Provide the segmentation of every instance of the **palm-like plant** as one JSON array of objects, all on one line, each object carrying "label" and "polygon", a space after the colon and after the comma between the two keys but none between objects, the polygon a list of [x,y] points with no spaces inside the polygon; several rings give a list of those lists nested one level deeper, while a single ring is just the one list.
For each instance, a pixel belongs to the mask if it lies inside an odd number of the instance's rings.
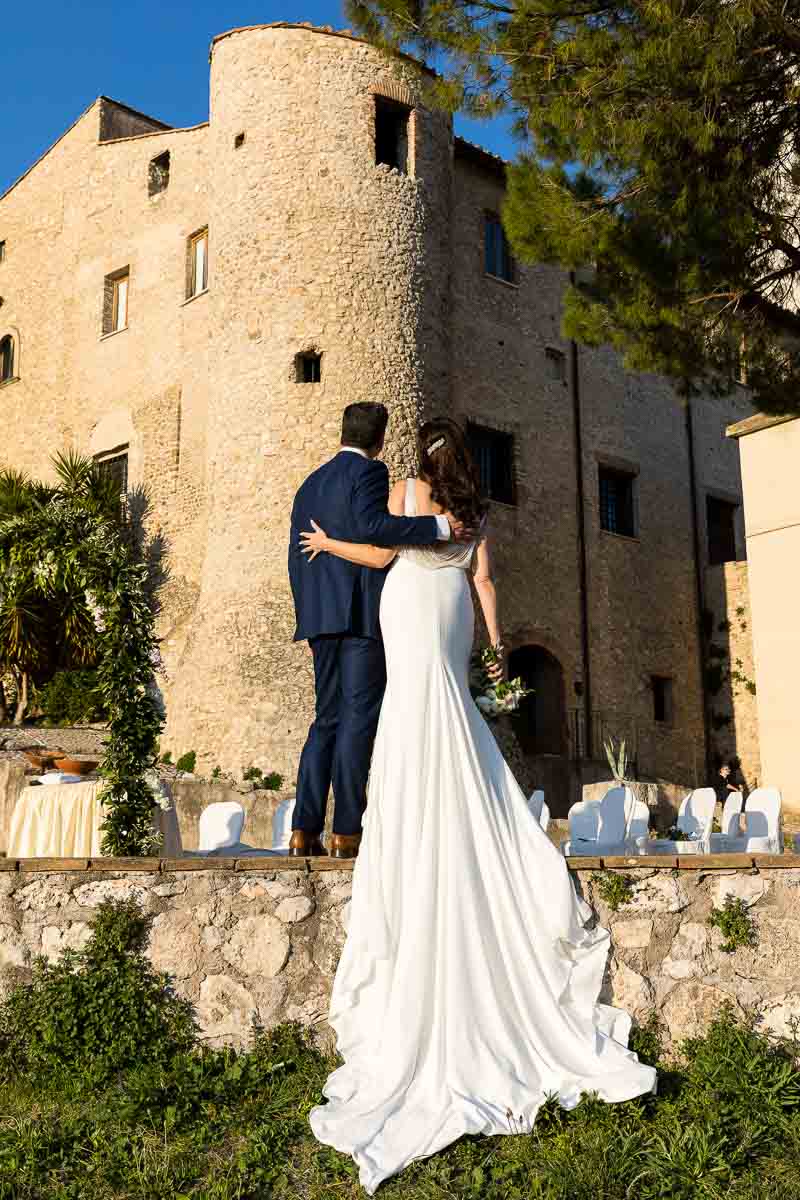
[{"label": "palm-like plant", "polygon": [[[13,723],[20,724],[28,707],[32,674],[47,675],[58,665],[93,666],[97,659],[97,631],[81,581],[72,576],[68,555],[53,572],[50,563],[30,554],[22,544],[0,582],[0,676],[11,677],[16,698]],[[0,526],[20,521],[37,512],[44,518],[48,506],[63,501],[75,504],[86,513],[87,520],[102,518],[120,525],[125,518],[114,482],[101,474],[92,460],[68,450],[52,458],[58,483],[54,485],[32,480],[23,472],[11,469],[0,470]],[[0,720],[8,706],[4,693],[0,697]]]}]

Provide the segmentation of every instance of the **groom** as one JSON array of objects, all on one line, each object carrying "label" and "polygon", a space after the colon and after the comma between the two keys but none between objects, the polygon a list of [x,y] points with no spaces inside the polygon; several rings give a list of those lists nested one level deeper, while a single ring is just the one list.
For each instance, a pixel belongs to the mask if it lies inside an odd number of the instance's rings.
[{"label": "groom", "polygon": [[452,536],[461,541],[469,532],[445,516],[399,517],[388,514],[389,480],[388,467],[377,459],[383,448],[388,417],[384,404],[354,403],[345,408],[339,453],[308,477],[294,497],[288,567],[298,623],[294,640],[309,640],[315,671],[316,713],[300,761],[289,854],[297,857],[327,853],[321,841],[329,790],[333,784],[335,807],[331,854],[338,858],[354,857],[358,852],[371,756],[386,681],[384,655],[379,625],[379,604],[386,571],[359,566],[325,553],[311,565],[301,551],[300,534],[311,529],[316,519],[332,538],[384,547],[426,545]]}]

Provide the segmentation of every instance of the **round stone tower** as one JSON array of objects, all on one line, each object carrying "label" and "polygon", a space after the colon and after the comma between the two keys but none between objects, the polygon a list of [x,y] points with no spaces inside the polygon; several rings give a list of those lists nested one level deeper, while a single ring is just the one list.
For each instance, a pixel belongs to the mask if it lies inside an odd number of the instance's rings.
[{"label": "round stone tower", "polygon": [[288,526],[293,495],[304,477],[337,448],[343,407],[354,400],[382,400],[392,411],[386,457],[393,477],[402,476],[414,464],[414,433],[423,408],[446,409],[451,123],[422,105],[423,69],[408,58],[391,58],[352,36],[303,26],[276,25],[239,30],[219,36],[212,45],[209,227],[211,334],[207,447],[208,529],[199,600],[186,647],[171,689],[167,735],[170,746],[197,749],[201,768],[217,762],[228,770],[252,763],[280,771],[292,782],[314,702],[308,648],[292,645],[293,611],[287,576]]}]

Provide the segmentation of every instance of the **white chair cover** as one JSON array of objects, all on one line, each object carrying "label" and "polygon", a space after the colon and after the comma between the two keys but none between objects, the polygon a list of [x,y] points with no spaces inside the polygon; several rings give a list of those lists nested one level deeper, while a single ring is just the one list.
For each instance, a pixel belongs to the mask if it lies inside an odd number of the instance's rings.
[{"label": "white chair cover", "polygon": [[199,822],[199,852],[206,853],[232,848],[239,843],[245,820],[244,808],[240,803],[232,801],[214,803],[206,807],[201,814]]},{"label": "white chair cover", "polygon": [[740,816],[743,805],[743,797],[741,792],[735,791],[728,794],[723,807],[721,822],[721,832],[710,834],[710,849],[712,853],[729,851],[731,842],[740,838]]},{"label": "white chair cover", "polygon": [[716,802],[716,794],[713,788],[702,788],[690,792],[684,799],[680,807],[677,822],[678,831],[686,835],[685,840],[653,839],[648,844],[648,853],[680,854],[708,852]]},{"label": "white chair cover", "polygon": [[292,829],[292,819],[295,802],[295,796],[279,802],[273,817],[272,828],[272,841],[271,850],[278,852],[288,852]]},{"label": "white chair cover", "polygon": [[550,812],[545,800],[545,794],[543,790],[538,789],[533,792],[528,802],[530,812],[539,823],[545,833],[548,829],[550,818]]}]

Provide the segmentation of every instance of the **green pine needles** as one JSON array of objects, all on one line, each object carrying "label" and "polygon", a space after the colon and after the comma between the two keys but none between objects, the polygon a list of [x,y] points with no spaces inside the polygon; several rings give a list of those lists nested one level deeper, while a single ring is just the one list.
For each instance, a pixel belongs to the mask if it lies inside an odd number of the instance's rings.
[{"label": "green pine needles", "polygon": [[[157,852],[160,841],[152,822],[154,796],[145,776],[155,762],[162,725],[161,710],[152,689],[155,670],[161,662],[155,631],[157,609],[150,547],[145,546],[138,529],[147,509],[143,496],[135,496],[139,510],[137,525],[130,520],[118,494],[113,497],[91,461],[69,454],[53,459],[61,482],[53,488],[24,481],[25,501],[0,507],[0,647],[13,656],[15,646],[27,645],[25,665],[36,665],[37,627],[45,621],[48,604],[70,597],[74,622],[81,626],[96,664],[96,693],[108,719],[108,738],[100,771],[105,783],[102,793],[104,811],[102,851],[111,856],[139,856]],[[10,637],[6,626],[12,619],[28,639]],[[22,591],[30,599],[23,610],[15,599]],[[34,614],[29,632],[24,628],[27,613]]]},{"label": "green pine needles", "polygon": [[672,375],[684,392],[729,392],[733,379],[747,381],[762,411],[800,412],[800,322],[794,300],[800,280],[797,101],[800,60],[797,0],[709,0],[695,4],[554,0],[347,0],[347,14],[359,30],[382,47],[415,51],[442,72],[432,98],[477,118],[510,112],[524,141],[524,153],[508,170],[508,194],[502,218],[515,254],[526,263],[555,263],[576,273],[565,308],[565,334],[588,344],[613,343],[624,355],[628,368]]}]

